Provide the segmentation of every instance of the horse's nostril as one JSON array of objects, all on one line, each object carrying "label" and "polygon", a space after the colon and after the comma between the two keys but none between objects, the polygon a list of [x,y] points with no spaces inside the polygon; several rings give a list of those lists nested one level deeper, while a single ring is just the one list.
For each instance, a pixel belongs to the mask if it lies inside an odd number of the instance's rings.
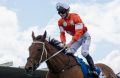
[{"label": "horse's nostril", "polygon": [[28,70],[32,70],[32,67],[28,67]]}]

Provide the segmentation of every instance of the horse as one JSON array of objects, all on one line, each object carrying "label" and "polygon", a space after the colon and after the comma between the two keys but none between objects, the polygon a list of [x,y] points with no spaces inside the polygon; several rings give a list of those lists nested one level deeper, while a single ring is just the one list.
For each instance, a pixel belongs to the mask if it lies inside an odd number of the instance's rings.
[{"label": "horse", "polygon": [[[46,40],[48,39],[46,39],[47,34],[46,30],[43,35],[38,35],[36,38],[33,31],[32,34],[32,38],[33,42],[32,43],[29,47],[29,58],[28,56],[27,61],[25,66],[25,70],[27,74],[32,74],[32,72],[36,70],[40,65],[41,63],[46,62],[47,65],[49,70],[46,75],[46,78],[85,78],[84,73],[82,71],[81,67],[78,63],[73,55],[69,54],[65,54],[65,48],[60,47],[60,42],[54,39],[55,38],[51,39]],[[101,69],[103,78],[118,78],[111,68],[108,66],[102,63],[98,63],[94,65],[98,66]],[[88,76],[87,78],[89,78]],[[94,76],[93,78],[95,78]]]}]

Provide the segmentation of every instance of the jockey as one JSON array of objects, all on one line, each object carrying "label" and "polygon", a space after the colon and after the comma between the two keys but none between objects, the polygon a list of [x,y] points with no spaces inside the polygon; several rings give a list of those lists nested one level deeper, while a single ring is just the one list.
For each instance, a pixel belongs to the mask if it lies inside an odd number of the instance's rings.
[{"label": "jockey", "polygon": [[[97,76],[97,72],[94,70],[96,70],[94,64],[93,60],[89,53],[89,48],[91,40],[91,38],[88,32],[87,33],[87,28],[82,21],[79,15],[75,13],[69,13],[70,9],[70,6],[62,3],[58,3],[56,4],[56,8],[58,12],[58,13],[61,17],[58,22],[59,30],[60,28],[60,37],[62,44],[63,42],[64,47],[67,47],[68,48],[67,53],[71,53],[74,54],[80,46],[82,46],[81,51],[82,56],[85,57],[90,67],[93,74]],[[65,30],[66,32],[66,33],[70,34],[72,37],[71,41],[67,44],[66,45],[66,41]]]}]

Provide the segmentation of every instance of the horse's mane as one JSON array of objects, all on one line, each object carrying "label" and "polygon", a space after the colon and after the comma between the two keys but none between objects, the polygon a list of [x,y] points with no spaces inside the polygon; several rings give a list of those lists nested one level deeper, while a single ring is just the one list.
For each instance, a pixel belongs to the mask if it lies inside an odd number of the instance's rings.
[{"label": "horse's mane", "polygon": [[64,49],[59,45],[62,43],[57,40],[53,38],[51,39],[49,36],[48,42],[53,46],[59,50]]},{"label": "horse's mane", "polygon": [[[51,39],[49,36],[48,42],[53,46],[59,50],[63,49],[64,48],[60,46],[61,42],[53,38]],[[64,53],[65,53],[66,50],[61,51]]]},{"label": "horse's mane", "polygon": [[[63,49],[64,48],[60,46],[61,42],[53,38],[51,39],[50,40],[50,36],[48,42],[53,46],[59,50]],[[71,53],[66,54],[69,55],[73,57],[75,56]],[[66,53],[66,49],[65,49],[61,52],[65,54]]]}]

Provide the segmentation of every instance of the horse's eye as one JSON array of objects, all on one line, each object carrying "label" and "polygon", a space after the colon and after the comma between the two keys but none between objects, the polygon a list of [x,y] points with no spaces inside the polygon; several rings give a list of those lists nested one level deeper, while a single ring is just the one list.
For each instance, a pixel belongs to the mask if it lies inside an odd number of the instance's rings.
[{"label": "horse's eye", "polygon": [[42,49],[38,49],[38,51],[42,51]]}]

